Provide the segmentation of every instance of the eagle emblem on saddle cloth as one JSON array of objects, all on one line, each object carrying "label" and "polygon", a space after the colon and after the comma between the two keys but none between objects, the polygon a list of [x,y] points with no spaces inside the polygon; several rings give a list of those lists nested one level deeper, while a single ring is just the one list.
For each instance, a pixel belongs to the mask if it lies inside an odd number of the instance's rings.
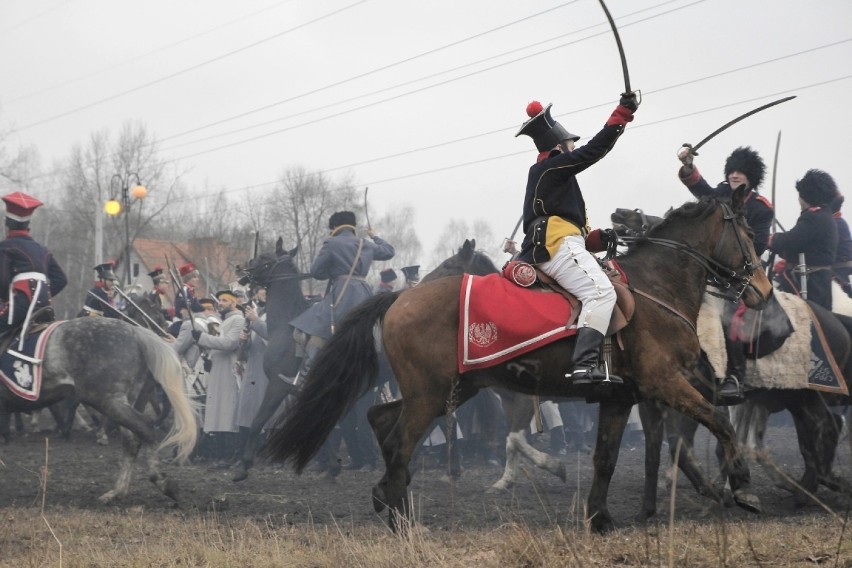
[{"label": "eagle emblem on saddle cloth", "polygon": [[468,331],[468,340],[472,343],[479,347],[485,347],[496,342],[498,338],[498,329],[496,323],[489,321],[490,322],[470,323]]}]

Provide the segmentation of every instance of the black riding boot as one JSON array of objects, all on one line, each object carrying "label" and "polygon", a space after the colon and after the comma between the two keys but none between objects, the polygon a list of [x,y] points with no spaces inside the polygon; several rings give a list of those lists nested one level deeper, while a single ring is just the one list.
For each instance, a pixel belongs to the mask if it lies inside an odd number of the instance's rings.
[{"label": "black riding boot", "polygon": [[746,372],[746,357],[743,344],[726,338],[726,343],[727,365],[726,376],[723,380],[719,388],[718,393],[721,403],[725,405],[731,405],[738,404],[744,401],[744,397],[742,391],[742,386],[745,380]]},{"label": "black riding boot", "polygon": [[571,372],[565,375],[572,380],[572,384],[579,385],[598,383],[607,381],[613,384],[623,384],[623,380],[615,375],[607,374],[600,362],[600,352],[604,338],[603,334],[592,328],[584,327],[578,329],[575,342],[573,356],[573,367]]}]

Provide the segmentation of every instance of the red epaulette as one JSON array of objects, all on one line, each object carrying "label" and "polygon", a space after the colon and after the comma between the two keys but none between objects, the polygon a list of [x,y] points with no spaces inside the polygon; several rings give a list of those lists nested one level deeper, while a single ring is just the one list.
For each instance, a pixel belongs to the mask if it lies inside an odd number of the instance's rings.
[{"label": "red epaulette", "polygon": [[821,207],[817,206],[812,206],[807,209],[807,211],[814,212],[821,210]]},{"label": "red epaulette", "polygon": [[761,195],[757,194],[756,193],[756,198],[763,203],[772,210],[774,208],[773,205],[770,200]]}]

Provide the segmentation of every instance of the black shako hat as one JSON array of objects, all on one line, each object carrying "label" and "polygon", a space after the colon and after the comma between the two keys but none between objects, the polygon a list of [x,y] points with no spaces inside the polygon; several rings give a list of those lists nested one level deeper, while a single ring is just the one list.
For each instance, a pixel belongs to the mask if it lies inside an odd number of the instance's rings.
[{"label": "black shako hat", "polygon": [[404,267],[401,269],[407,281],[416,283],[420,281],[419,272],[419,265]]},{"label": "black shako hat", "polygon": [[97,274],[98,280],[105,280],[118,281],[117,277],[113,271],[113,265],[110,261],[96,266],[94,268]]},{"label": "black shako hat", "polygon": [[527,107],[527,113],[531,118],[525,122],[515,136],[526,135],[532,138],[539,152],[544,152],[552,149],[565,140],[579,140],[580,136],[570,133],[559,123],[553,119],[550,112],[552,103],[542,110],[542,105],[536,101],[532,101]]}]

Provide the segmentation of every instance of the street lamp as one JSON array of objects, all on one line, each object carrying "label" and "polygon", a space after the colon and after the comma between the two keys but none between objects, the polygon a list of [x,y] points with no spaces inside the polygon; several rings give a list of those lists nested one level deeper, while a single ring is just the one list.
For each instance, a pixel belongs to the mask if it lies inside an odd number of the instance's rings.
[{"label": "street lamp", "polygon": [[[130,230],[130,205],[129,200],[130,196],[138,200],[144,199],[147,195],[147,189],[142,185],[138,174],[134,172],[128,172],[123,176],[120,174],[114,174],[110,181],[110,199],[104,204],[104,211],[109,215],[114,217],[124,211],[125,223],[125,250],[126,278],[125,285],[130,285],[131,281],[130,255],[131,251]],[[118,187],[121,192],[121,202],[118,201],[118,191],[113,191],[114,187]],[[135,178],[136,184],[130,191],[130,179]],[[117,180],[118,185],[114,184]]]}]

